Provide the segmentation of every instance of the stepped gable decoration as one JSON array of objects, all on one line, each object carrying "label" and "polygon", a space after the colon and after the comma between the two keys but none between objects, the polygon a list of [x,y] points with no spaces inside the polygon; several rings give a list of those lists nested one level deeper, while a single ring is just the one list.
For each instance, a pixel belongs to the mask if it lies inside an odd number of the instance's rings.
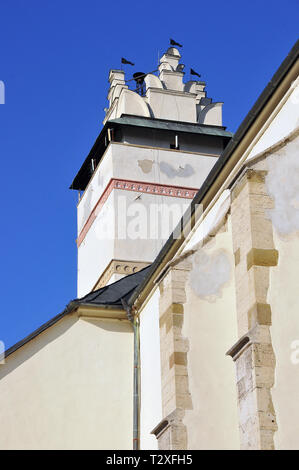
[{"label": "stepped gable decoration", "polygon": [[[201,75],[193,68],[189,68],[191,80],[185,82],[185,66],[181,61],[181,54],[178,48],[182,48],[182,44],[171,38],[170,46],[160,58],[157,71],[154,66],[149,68],[150,72],[135,72],[133,76],[126,77],[125,70],[112,69],[109,76],[110,88],[108,94],[109,106],[105,108],[106,114],[104,120],[104,124],[108,121],[119,118],[123,115],[131,115],[149,118],[218,126],[222,125],[222,103],[207,102],[206,85],[205,81],[199,81]],[[134,62],[122,57],[121,64],[133,66]]]}]

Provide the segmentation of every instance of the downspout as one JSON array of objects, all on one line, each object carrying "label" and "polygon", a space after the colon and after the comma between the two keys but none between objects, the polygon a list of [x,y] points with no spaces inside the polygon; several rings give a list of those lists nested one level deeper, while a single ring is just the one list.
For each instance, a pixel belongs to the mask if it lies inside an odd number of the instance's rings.
[{"label": "downspout", "polygon": [[127,313],[127,316],[133,327],[134,341],[134,361],[133,384],[133,450],[139,450],[140,424],[140,418],[139,420],[140,412],[140,326],[139,319],[138,315],[136,315],[134,307],[130,307],[125,300],[126,299],[121,299],[122,304]]}]

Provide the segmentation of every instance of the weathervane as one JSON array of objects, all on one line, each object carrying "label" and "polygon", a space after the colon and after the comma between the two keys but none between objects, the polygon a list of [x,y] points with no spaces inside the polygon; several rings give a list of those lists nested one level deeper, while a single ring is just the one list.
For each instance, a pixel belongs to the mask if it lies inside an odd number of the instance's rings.
[{"label": "weathervane", "polygon": [[172,39],[170,39],[170,45],[174,46],[183,47],[183,45],[179,43]]},{"label": "weathervane", "polygon": [[[133,66],[136,65],[132,62],[128,60],[123,57],[121,59],[121,64],[128,64],[129,65]],[[121,69],[122,69],[122,65],[121,65]]]},{"label": "weathervane", "polygon": [[196,72],[193,68],[190,68],[190,74],[193,75],[198,76],[200,79],[201,75]]}]

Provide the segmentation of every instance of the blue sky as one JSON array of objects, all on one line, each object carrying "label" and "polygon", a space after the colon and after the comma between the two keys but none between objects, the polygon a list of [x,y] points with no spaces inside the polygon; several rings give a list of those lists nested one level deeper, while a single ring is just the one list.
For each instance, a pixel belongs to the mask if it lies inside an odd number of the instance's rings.
[{"label": "blue sky", "polygon": [[118,68],[122,56],[136,63],[136,68],[127,67],[128,72],[155,70],[158,55],[167,49],[170,36],[183,44],[183,63],[199,71],[207,84],[208,95],[215,100],[224,101],[224,123],[231,132],[235,130],[297,39],[299,5],[298,0],[241,2],[237,1],[183,2],[176,1],[122,2],[51,0],[0,0],[0,78],[6,86],[6,103],[0,106],[0,150],[2,175],[1,234],[1,260],[0,281],[1,291],[0,338],[8,347],[63,310],[69,300],[76,297],[76,210],[77,194],[67,189],[100,131],[106,103],[109,68]]}]

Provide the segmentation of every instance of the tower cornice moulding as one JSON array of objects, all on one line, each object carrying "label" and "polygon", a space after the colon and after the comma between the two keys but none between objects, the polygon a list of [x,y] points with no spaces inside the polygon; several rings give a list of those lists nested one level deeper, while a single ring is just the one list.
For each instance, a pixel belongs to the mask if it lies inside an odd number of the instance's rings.
[{"label": "tower cornice moulding", "polygon": [[148,266],[149,266],[150,262],[145,262],[126,260],[122,260],[114,259],[110,261],[110,262],[95,284],[92,290],[96,290],[102,287],[106,286],[109,281],[114,274],[127,275],[133,274]]}]

